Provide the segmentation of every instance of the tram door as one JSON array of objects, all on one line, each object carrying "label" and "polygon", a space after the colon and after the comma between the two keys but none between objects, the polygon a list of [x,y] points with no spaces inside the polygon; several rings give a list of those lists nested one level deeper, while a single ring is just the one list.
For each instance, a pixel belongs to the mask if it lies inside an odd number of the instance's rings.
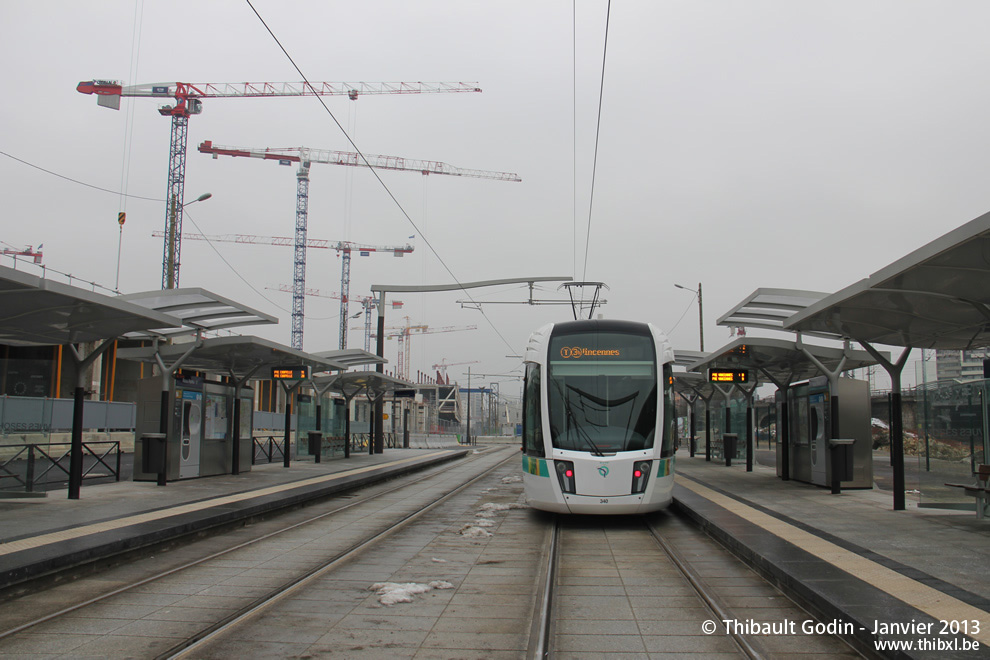
[{"label": "tram door", "polygon": [[182,479],[200,476],[200,464],[202,429],[202,409],[203,395],[202,391],[181,390],[181,395],[176,397],[176,405],[179,418],[180,440],[180,472],[178,476]]},{"label": "tram door", "polygon": [[816,485],[826,486],[827,474],[826,463],[828,459],[827,455],[829,444],[829,404],[826,391],[819,391],[809,395],[809,417],[811,472],[811,482]]}]

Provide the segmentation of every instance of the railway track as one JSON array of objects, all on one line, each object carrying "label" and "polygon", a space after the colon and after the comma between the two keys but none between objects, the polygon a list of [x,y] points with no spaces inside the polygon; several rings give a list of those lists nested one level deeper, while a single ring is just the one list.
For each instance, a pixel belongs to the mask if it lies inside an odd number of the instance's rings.
[{"label": "railway track", "polygon": [[585,653],[702,653],[714,657],[783,658],[800,651],[803,657],[860,657],[839,638],[803,636],[792,637],[742,634],[726,625],[724,621],[801,621],[813,618],[706,536],[670,510],[646,517],[590,517],[556,516],[549,520],[539,601],[532,627],[528,659],[539,659]]},{"label": "railway track", "polygon": [[[79,592],[113,582],[116,588],[8,630],[0,640],[0,660],[32,654],[129,656],[150,658],[351,657],[415,656],[548,658],[584,654],[690,652],[722,657],[788,657],[797,648],[807,657],[857,657],[841,641],[829,638],[784,639],[705,634],[703,625],[730,619],[804,619],[811,618],[691,524],[669,510],[646,517],[553,516],[525,508],[515,449],[489,451],[445,468],[330,501],[324,511],[312,507],[259,524],[249,539],[151,575],[146,570],[157,558],[78,581]],[[8,621],[17,603],[0,605],[0,620]]]},{"label": "railway track", "polygon": [[[17,613],[18,601],[9,602],[0,607],[0,620],[17,623],[0,631],[0,655],[40,652],[61,640],[66,648],[82,638],[114,647],[113,638],[137,637],[141,641],[130,652],[138,656],[162,658],[182,657],[210,639],[262,610],[422,517],[428,512],[472,486],[515,456],[513,452],[495,450],[469,456],[466,460],[382,486],[365,489],[369,492],[331,500],[326,505],[312,507],[262,525],[269,530],[219,550],[162,570],[155,570],[153,558],[142,560],[103,575],[78,580],[61,594],[100,592],[93,597],[76,596],[73,603],[27,619]],[[236,570],[247,577],[252,572],[278,573],[273,579],[255,580],[260,586],[225,591],[228,606],[196,608],[192,602],[187,607],[195,621],[183,621],[169,633],[165,624],[160,636],[133,635],[129,627],[149,626],[141,608],[134,608],[133,616],[110,619],[120,624],[114,631],[107,625],[86,625],[95,621],[107,621],[105,613],[125,610],[140,595],[181,591],[184,584],[220,592],[221,578],[212,584],[203,576],[227,577],[235,563],[240,565]],[[283,571],[273,568],[286,548],[305,549],[306,559],[285,562]],[[95,652],[101,647],[82,645],[83,652]],[[121,585],[106,589],[107,582],[124,581]]]}]

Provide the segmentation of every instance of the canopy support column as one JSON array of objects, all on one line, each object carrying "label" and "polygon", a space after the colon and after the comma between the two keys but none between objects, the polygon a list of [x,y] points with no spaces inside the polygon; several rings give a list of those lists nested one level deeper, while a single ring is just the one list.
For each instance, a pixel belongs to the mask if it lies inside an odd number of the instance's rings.
[{"label": "canopy support column", "polygon": [[793,372],[786,382],[782,382],[776,379],[769,370],[759,366],[759,369],[778,389],[782,394],[783,401],[782,403],[780,428],[776,430],[781,443],[781,481],[788,481],[790,478],[790,450],[789,427],[788,402],[788,394],[790,387],[790,382],[794,376]]},{"label": "canopy support column", "polygon": [[870,344],[861,340],[857,340],[863,348],[881,364],[887,372],[891,380],[891,397],[892,403],[890,431],[890,446],[891,462],[893,473],[893,511],[905,510],[905,484],[901,395],[901,374],[911,351],[913,347],[905,347],[895,364],[886,359]]},{"label": "canopy support column", "polygon": [[83,474],[83,458],[82,433],[84,405],[86,388],[85,372],[109,347],[117,338],[104,339],[89,355],[84,358],[80,349],[74,344],[69,345],[71,354],[76,366],[76,385],[74,391],[73,416],[70,452],[70,464],[68,488],[68,499],[79,499]]}]

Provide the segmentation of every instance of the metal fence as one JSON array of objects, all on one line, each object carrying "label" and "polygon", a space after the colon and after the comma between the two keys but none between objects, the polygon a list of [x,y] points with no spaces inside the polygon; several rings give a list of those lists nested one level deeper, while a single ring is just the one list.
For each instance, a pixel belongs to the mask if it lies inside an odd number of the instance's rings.
[{"label": "metal fence", "polygon": [[[30,443],[12,450],[13,454],[0,462],[0,490],[31,493],[37,490],[46,490],[53,486],[60,487],[69,481],[69,458],[71,443]],[[121,474],[121,458],[120,443],[116,441],[82,442],[83,452],[83,479],[113,479],[120,482]]]}]

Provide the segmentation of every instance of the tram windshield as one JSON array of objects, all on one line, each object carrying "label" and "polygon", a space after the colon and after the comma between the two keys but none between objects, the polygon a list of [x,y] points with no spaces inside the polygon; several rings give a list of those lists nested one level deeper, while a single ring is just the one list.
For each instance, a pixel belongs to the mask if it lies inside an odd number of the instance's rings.
[{"label": "tram windshield", "polygon": [[586,332],[554,336],[550,341],[548,391],[549,422],[552,442],[554,448],[589,452],[598,455],[652,448],[655,442],[658,395],[658,385],[654,339],[650,336],[613,332]]}]

